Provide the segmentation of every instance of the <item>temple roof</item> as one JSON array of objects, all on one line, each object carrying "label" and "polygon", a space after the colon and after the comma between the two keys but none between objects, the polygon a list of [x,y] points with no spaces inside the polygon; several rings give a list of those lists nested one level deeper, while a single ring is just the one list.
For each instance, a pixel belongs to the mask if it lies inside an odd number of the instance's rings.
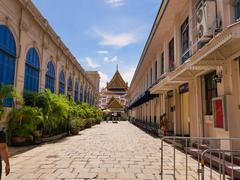
[{"label": "temple roof", "polygon": [[124,108],[121,104],[116,98],[112,97],[107,106],[108,109],[120,109]]},{"label": "temple roof", "polygon": [[126,91],[128,89],[128,85],[123,79],[121,75],[118,70],[117,68],[117,70],[113,77],[109,83],[107,83],[107,90],[118,91]]}]

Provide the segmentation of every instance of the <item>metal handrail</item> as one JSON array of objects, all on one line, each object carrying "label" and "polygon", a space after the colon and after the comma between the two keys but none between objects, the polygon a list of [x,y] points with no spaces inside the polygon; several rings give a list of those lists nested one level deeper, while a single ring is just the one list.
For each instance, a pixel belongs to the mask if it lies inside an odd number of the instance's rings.
[{"label": "metal handrail", "polygon": [[[240,141],[240,137],[229,138],[223,137],[188,137],[170,136],[166,136],[162,138],[160,150],[161,150],[161,170],[160,174],[161,176],[161,180],[163,180],[164,171],[163,168],[164,164],[163,160],[164,152],[164,147],[163,145],[164,141],[169,140],[173,140],[172,144],[173,148],[173,178],[176,179],[176,166],[175,168],[176,160],[176,140],[181,140],[185,142],[185,148],[187,148],[188,148],[188,144],[190,141],[197,140],[198,144],[199,143],[203,141],[230,141],[232,144],[232,141]],[[186,177],[186,180],[188,179],[188,154],[187,149],[185,151],[186,172],[185,170]],[[199,154],[198,155],[198,179],[200,179],[200,173],[201,175],[200,166],[200,162],[201,158]],[[200,151],[201,150],[199,146],[197,147],[198,151]]]}]

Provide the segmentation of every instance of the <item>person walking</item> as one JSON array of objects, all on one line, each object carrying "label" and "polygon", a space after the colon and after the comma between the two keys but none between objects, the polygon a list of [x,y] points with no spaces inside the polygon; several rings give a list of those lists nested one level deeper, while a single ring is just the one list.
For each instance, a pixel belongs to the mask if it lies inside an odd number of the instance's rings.
[{"label": "person walking", "polygon": [[160,123],[160,127],[163,131],[164,136],[168,135],[167,134],[168,128],[168,121],[166,113],[164,113],[161,117]]},{"label": "person walking", "polygon": [[1,159],[0,168],[0,180],[1,180],[2,174],[2,159],[5,163],[5,176],[7,176],[10,172],[10,166],[9,162],[8,149],[6,139],[6,135],[4,131],[2,129],[0,132],[0,161]]}]

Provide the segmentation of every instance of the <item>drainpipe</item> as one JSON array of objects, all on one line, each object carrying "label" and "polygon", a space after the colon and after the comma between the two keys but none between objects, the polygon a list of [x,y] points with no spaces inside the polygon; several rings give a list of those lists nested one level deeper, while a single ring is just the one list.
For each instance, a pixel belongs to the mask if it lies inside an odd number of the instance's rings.
[{"label": "drainpipe", "polygon": [[217,4],[217,0],[213,0],[215,1],[215,8],[216,22],[216,27],[215,32],[216,34],[221,31],[221,19],[218,15],[218,9]]}]

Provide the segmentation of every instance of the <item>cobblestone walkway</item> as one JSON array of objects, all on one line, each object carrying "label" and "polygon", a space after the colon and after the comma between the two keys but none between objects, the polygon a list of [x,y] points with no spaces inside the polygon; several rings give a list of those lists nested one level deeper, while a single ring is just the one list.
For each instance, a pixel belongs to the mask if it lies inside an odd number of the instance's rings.
[{"label": "cobblestone walkway", "polygon": [[[45,144],[21,154],[14,156],[10,159],[11,163],[11,174],[7,177],[2,179],[33,179],[45,179],[49,180],[56,179],[160,179],[160,140],[149,135],[127,122],[121,122],[117,124],[105,123],[99,125],[81,132],[76,136],[68,137],[56,143]],[[178,168],[177,173],[178,180],[184,177],[180,175],[185,173],[182,162],[185,162],[184,154],[177,152],[177,164]],[[170,169],[171,157],[170,148],[169,144],[164,146],[169,146],[169,150],[165,152],[165,162],[169,164],[164,168],[166,173]],[[195,179],[197,169],[194,168],[195,160],[189,160],[192,165],[189,179]],[[165,176],[164,180],[173,178],[170,176]]]}]

